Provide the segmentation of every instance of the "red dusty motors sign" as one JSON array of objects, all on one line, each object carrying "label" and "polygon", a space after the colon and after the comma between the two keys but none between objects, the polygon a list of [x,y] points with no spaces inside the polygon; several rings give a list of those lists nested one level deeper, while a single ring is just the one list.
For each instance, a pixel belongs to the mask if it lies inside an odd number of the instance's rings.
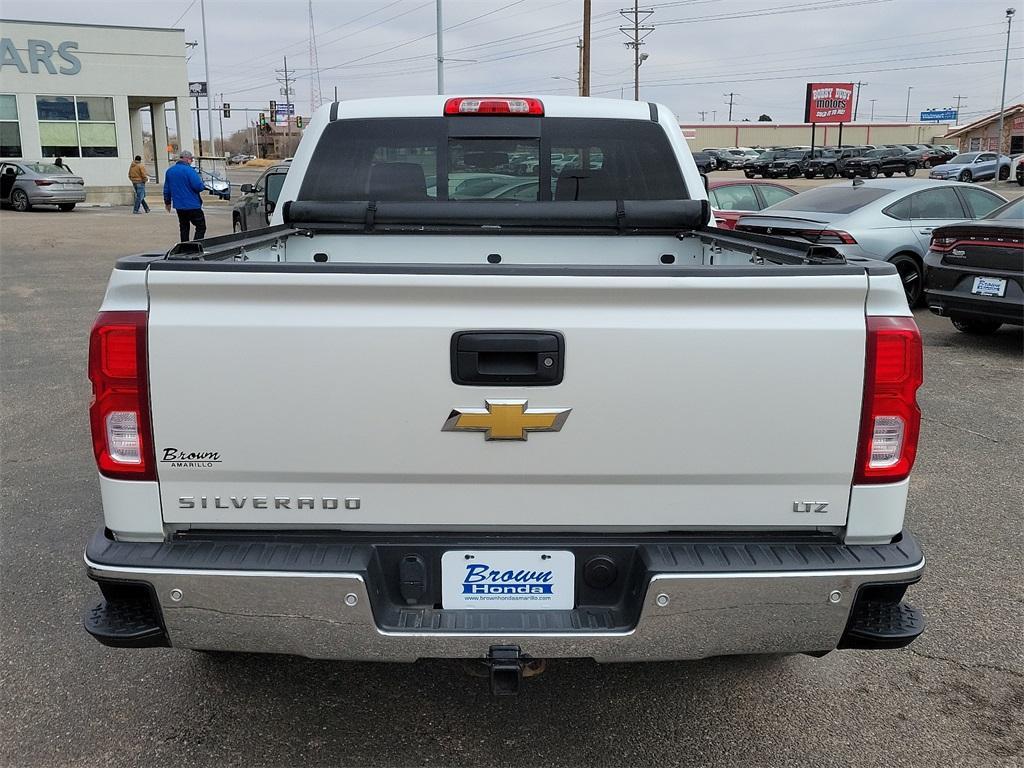
[{"label": "red dusty motors sign", "polygon": [[811,123],[845,123],[852,121],[853,109],[853,83],[807,83],[804,121]]}]

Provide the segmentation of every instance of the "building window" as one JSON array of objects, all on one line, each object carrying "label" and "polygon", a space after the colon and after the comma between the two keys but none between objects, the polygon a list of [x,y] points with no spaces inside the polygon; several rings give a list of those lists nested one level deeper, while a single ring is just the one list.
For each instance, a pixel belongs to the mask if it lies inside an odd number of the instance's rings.
[{"label": "building window", "polygon": [[22,151],[16,99],[15,95],[0,95],[0,157],[17,158],[22,156]]},{"label": "building window", "polygon": [[81,96],[36,96],[42,156],[47,157],[117,157],[117,150],[113,100],[109,97]]}]

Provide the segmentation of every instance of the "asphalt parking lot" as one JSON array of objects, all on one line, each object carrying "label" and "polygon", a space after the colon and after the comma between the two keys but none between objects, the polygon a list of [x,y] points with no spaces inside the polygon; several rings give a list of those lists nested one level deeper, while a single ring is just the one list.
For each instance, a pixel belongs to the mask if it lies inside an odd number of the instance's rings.
[{"label": "asphalt parking lot", "polygon": [[[926,634],[908,649],[886,652],[842,651],[823,657],[722,658],[690,663],[600,666],[588,661],[555,661],[516,699],[492,699],[483,681],[465,676],[458,662],[425,661],[412,665],[361,665],[282,657],[242,656],[219,660],[175,649],[120,651],[98,646],[81,628],[82,609],[99,594],[85,576],[81,555],[87,538],[102,522],[88,427],[87,340],[114,258],[131,253],[166,250],[177,238],[177,218],[162,211],[157,198],[153,214],[132,216],[126,207],[0,214],[0,385],[2,393],[2,516],[0,520],[0,764],[22,766],[277,765],[857,765],[1017,765],[1024,750],[1024,491],[1024,375],[1022,329],[1005,327],[989,338],[970,338],[925,310],[916,313],[925,341],[926,382],[919,396],[924,413],[919,458],[912,480],[908,525],[921,539],[928,561],[925,577],[908,595],[929,617]],[[211,236],[230,231],[229,206],[215,203],[207,208]]]}]

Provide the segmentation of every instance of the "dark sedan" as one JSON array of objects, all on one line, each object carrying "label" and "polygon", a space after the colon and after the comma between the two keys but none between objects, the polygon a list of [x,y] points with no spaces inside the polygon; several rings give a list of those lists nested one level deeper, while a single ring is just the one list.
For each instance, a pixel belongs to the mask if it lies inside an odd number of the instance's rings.
[{"label": "dark sedan", "polygon": [[965,333],[978,334],[992,333],[1004,323],[1024,326],[1024,198],[1019,198],[996,209],[982,219],[944,226],[934,229],[930,248],[925,258],[925,290],[927,303],[932,312],[950,318],[957,329]]}]

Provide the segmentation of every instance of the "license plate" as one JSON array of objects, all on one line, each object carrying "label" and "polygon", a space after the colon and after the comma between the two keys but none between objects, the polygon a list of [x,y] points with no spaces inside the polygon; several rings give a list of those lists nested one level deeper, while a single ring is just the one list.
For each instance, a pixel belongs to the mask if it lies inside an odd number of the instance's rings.
[{"label": "license plate", "polygon": [[982,277],[980,276],[974,278],[973,286],[971,292],[976,295],[996,297],[1004,297],[1006,289],[1006,280],[1001,278]]},{"label": "license plate", "polygon": [[442,585],[442,606],[446,609],[532,610],[551,609],[572,609],[574,605],[575,558],[573,552],[557,550],[528,550],[524,551],[492,550],[460,550],[444,552],[441,563]]}]

